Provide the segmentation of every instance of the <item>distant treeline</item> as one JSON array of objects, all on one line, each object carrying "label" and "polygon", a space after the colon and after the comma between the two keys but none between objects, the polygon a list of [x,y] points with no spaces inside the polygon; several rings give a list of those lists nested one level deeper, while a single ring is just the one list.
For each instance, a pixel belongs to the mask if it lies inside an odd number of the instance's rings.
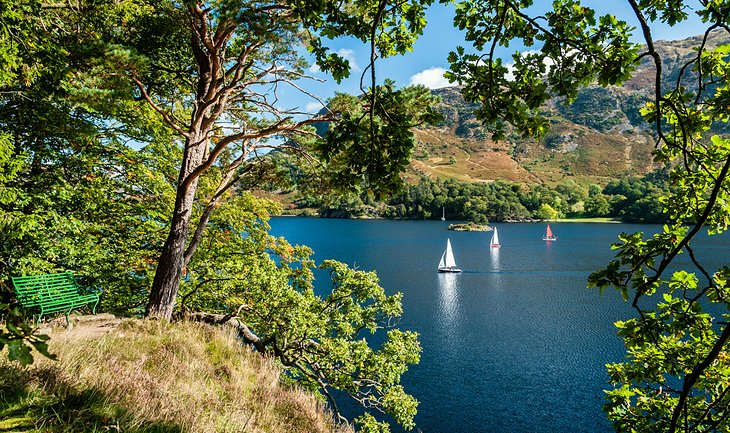
[{"label": "distant treeline", "polygon": [[668,190],[667,175],[659,171],[643,177],[631,177],[613,181],[603,188],[595,184],[585,186],[568,179],[552,188],[540,185],[529,187],[506,181],[497,181],[485,183],[469,183],[452,180],[433,180],[423,177],[417,185],[407,185],[401,192],[384,202],[375,201],[364,195],[324,199],[306,195],[295,203],[298,208],[316,208],[321,216],[345,218],[370,216],[392,219],[437,219],[441,217],[443,208],[447,220],[466,220],[481,223],[496,221],[582,217],[614,217],[626,222],[665,222],[660,199]]}]

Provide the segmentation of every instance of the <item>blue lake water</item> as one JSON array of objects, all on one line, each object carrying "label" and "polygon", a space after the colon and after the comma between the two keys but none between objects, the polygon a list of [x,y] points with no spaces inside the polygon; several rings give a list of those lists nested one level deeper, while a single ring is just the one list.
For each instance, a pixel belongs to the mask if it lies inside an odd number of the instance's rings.
[{"label": "blue lake water", "polygon": [[[404,315],[400,327],[419,332],[423,350],[420,364],[412,367],[402,380],[406,390],[420,401],[416,423],[423,433],[471,432],[475,433],[538,432],[613,432],[602,411],[603,389],[608,388],[605,363],[623,360],[623,344],[615,334],[613,322],[632,317],[632,310],[613,289],[601,295],[594,289],[585,289],[588,275],[606,265],[613,256],[610,246],[621,232],[645,231],[653,234],[660,226],[619,224],[550,224],[559,241],[552,243],[541,241],[545,224],[497,224],[502,249],[489,249],[490,233],[448,232],[446,222],[434,221],[347,220],[281,217],[272,219],[272,234],[286,237],[291,243],[307,245],[314,249],[316,262],[331,258],[365,270],[376,270],[387,293],[403,292]],[[730,238],[726,236],[700,239],[695,244],[698,255],[717,263],[730,260]],[[439,274],[435,269],[449,237],[462,274]]]}]

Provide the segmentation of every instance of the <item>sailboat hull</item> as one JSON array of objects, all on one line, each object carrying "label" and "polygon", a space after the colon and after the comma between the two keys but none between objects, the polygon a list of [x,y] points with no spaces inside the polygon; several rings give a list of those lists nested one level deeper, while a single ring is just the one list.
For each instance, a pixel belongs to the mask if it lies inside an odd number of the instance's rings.
[{"label": "sailboat hull", "polygon": [[461,273],[462,271],[461,269],[457,268],[453,267],[455,268],[438,268],[438,272],[443,273]]}]

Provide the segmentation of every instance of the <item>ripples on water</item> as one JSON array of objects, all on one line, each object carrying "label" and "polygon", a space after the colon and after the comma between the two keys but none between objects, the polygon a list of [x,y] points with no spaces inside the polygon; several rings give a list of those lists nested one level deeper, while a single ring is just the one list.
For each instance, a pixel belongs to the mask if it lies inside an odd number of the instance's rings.
[{"label": "ripples on water", "polygon": [[[271,232],[314,249],[317,262],[330,257],[366,270],[376,269],[387,292],[404,292],[404,314],[401,327],[419,332],[423,350],[421,361],[402,378],[405,388],[421,402],[416,421],[423,433],[479,432],[612,432],[601,408],[607,381],[604,364],[623,360],[623,345],[615,334],[614,321],[631,317],[631,311],[613,290],[601,295],[585,288],[588,274],[606,265],[613,255],[609,247],[620,232],[655,231],[657,226],[601,224],[555,224],[551,227],[560,240],[551,244],[541,240],[544,224],[499,224],[501,249],[489,249],[490,233],[447,232],[446,223],[435,221],[374,221],[303,218],[274,218]],[[462,274],[438,274],[435,267],[449,237],[459,266]],[[707,257],[727,257],[730,243],[716,238],[703,249]]]}]

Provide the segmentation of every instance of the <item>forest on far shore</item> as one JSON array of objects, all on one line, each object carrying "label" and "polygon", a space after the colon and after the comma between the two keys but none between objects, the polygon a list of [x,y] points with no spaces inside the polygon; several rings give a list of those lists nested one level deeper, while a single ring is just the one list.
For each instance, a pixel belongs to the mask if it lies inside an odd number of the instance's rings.
[{"label": "forest on far shore", "polygon": [[666,215],[662,211],[661,197],[666,195],[669,190],[669,181],[666,172],[658,171],[641,177],[629,177],[611,181],[603,188],[595,183],[585,186],[569,179],[559,183],[554,187],[535,185],[527,187],[515,182],[501,180],[485,183],[462,182],[452,179],[431,179],[424,177],[415,185],[408,184],[398,193],[384,201],[375,200],[368,194],[353,194],[327,197],[312,193],[304,193],[290,205],[286,212],[305,215],[340,218],[439,219],[443,211],[447,220],[466,220],[481,224],[493,221],[521,221],[534,219],[583,218],[603,217],[616,219],[624,222],[659,223],[666,222]]}]

